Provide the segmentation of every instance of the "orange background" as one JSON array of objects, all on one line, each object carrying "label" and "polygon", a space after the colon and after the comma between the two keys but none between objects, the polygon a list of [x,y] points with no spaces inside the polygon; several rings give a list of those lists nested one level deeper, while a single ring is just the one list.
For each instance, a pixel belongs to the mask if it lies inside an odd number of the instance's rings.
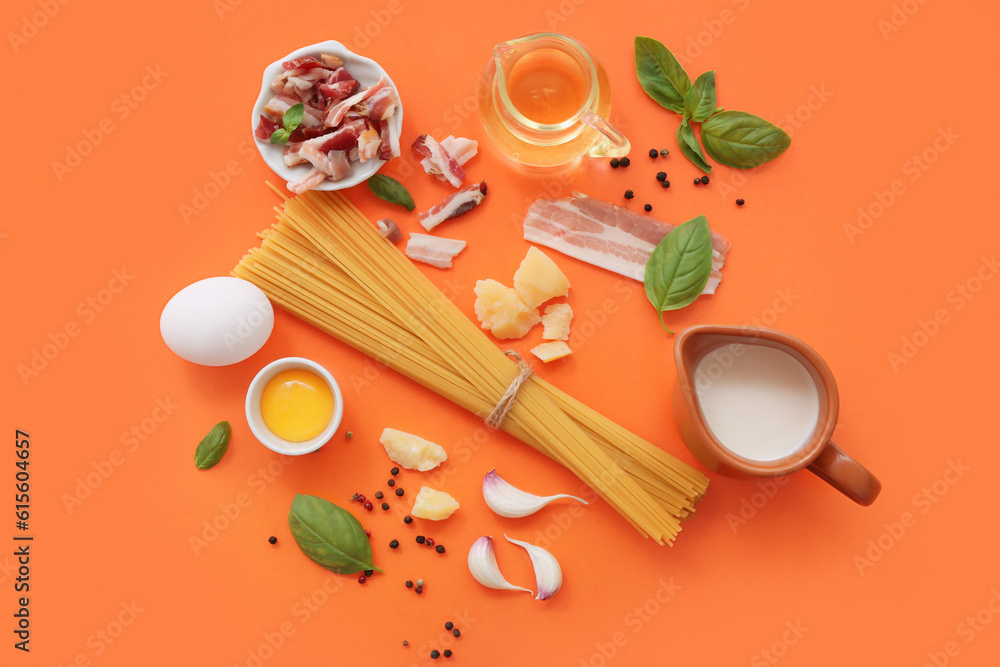
[{"label": "orange background", "polygon": [[[445,620],[463,629],[451,662],[468,665],[987,665],[1000,653],[1000,540],[996,527],[996,332],[1000,324],[995,259],[1000,238],[991,188],[997,153],[995,72],[999,10],[988,3],[889,1],[829,4],[715,0],[700,3],[588,2],[419,3],[412,0],[310,6],[228,0],[140,3],[10,0],[2,9],[7,213],[0,222],[4,325],[0,381],[4,446],[0,450],[0,663],[59,665],[420,665],[449,644]],[[614,91],[613,120],[633,141],[632,167],[612,172],[605,161],[586,161],[564,177],[527,175],[484,145],[467,170],[491,188],[484,206],[449,226],[448,235],[470,241],[452,271],[425,270],[437,284],[457,286],[457,304],[471,316],[475,279],[508,280],[527,249],[517,222],[532,199],[579,190],[620,204],[627,187],[662,220],[677,223],[701,213],[734,244],[719,292],[667,317],[672,325],[765,323],[808,341],[831,365],[842,396],[837,441],[879,476],[885,488],[872,508],[858,507],[806,472],[773,487],[712,476],[709,492],[671,549],[643,540],[602,501],[579,511],[563,503],[520,521],[494,517],[480,500],[480,477],[491,468],[536,493],[585,492],[571,474],[508,436],[486,434],[477,419],[281,311],[262,351],[230,368],[198,367],[173,356],[158,336],[158,314],[171,295],[194,280],[227,273],[272,219],[269,173],[253,146],[247,123],[265,65],[300,46],[334,38],[379,61],[397,82],[405,108],[403,144],[434,130],[485,140],[471,94],[495,42],[545,28],[569,33],[587,44],[607,67]],[[571,280],[577,342],[573,356],[535,371],[625,426],[691,463],[669,414],[673,348],[637,283],[552,253]],[[360,516],[373,533],[375,561],[386,571],[364,584],[326,572],[299,553],[285,519],[294,493],[315,493],[345,506],[352,493],[383,489],[390,465],[376,438],[386,425],[420,434],[449,448],[453,459],[436,478],[403,471],[408,498],[430,479],[457,497],[463,509],[441,525],[406,527],[394,512]],[[717,166],[708,187],[690,185],[698,171],[679,156],[673,136],[679,119],[644,96],[633,75],[632,40],[637,33],[656,37],[681,56],[691,76],[716,69],[721,106],[758,113],[790,131],[791,150],[752,174]],[[305,355],[327,365],[344,387],[349,441],[340,436],[309,458],[284,462],[254,440],[242,414],[245,389],[256,371],[274,358]],[[465,553],[476,536],[505,533],[547,545],[563,564],[565,588],[548,602],[482,588],[467,572]],[[14,430],[31,433],[31,653],[14,650]],[[222,418],[234,425],[231,451],[212,471],[194,469],[193,447]],[[422,173],[404,173],[408,155],[384,171],[399,177],[426,209],[450,190]],[[371,218],[392,215],[406,231],[418,230],[415,216],[373,198],[363,185],[348,194]],[[497,555],[508,580],[533,586],[530,564],[519,548],[503,543]],[[412,543],[419,531],[448,546],[443,557]],[[69,171],[58,167],[80,145],[87,154]],[[675,186],[661,191],[651,176],[665,168]],[[428,583],[419,599],[402,582],[420,577]],[[671,147],[670,157],[649,163],[648,148]],[[537,330],[516,347],[525,351],[540,338]]]}]

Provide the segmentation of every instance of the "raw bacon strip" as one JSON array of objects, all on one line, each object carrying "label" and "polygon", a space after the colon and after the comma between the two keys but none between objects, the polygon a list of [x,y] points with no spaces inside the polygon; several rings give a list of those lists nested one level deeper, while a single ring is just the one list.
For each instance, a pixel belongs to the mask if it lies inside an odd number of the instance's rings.
[{"label": "raw bacon strip", "polygon": [[394,88],[386,86],[382,88],[356,106],[360,114],[373,120],[384,121],[394,115],[395,108],[399,101],[399,97]]},{"label": "raw bacon strip", "polygon": [[290,167],[308,163],[306,159],[300,155],[299,150],[301,146],[301,142],[289,142],[286,146],[283,152],[283,159],[286,166]]},{"label": "raw bacon strip", "polygon": [[320,68],[325,65],[315,58],[310,56],[306,56],[283,62],[282,67],[286,70]]},{"label": "raw bacon strip", "polygon": [[412,145],[413,150],[429,159],[449,183],[460,188],[466,173],[459,163],[431,135],[423,134],[418,137]]},{"label": "raw bacon strip", "polygon": [[[440,142],[441,147],[454,159],[457,164],[463,165],[477,153],[478,149],[478,141],[450,135]],[[436,176],[440,180],[445,181],[445,177],[437,166],[429,157],[425,157],[420,161],[426,173]]]},{"label": "raw bacon strip", "polygon": [[[643,282],[646,263],[653,249],[675,226],[633,212],[628,209],[577,193],[570,197],[550,200],[538,199],[530,206],[523,223],[524,239],[559,251],[581,260]],[[713,294],[722,280],[721,272],[730,244],[725,238],[713,231],[712,235],[713,251],[712,272],[703,294]]]},{"label": "raw bacon strip", "polygon": [[366,125],[363,120],[357,119],[343,124],[330,134],[326,134],[322,135],[325,139],[320,148],[321,152],[327,152],[333,150],[347,151],[357,146],[360,134],[365,130]]},{"label": "raw bacon strip", "polygon": [[323,118],[324,123],[329,126],[336,126],[340,124],[349,109],[363,101],[388,85],[387,78],[383,75],[376,84],[367,88],[363,89],[357,93],[328,107]]},{"label": "raw bacon strip", "polygon": [[280,125],[261,113],[260,117],[260,121],[255,131],[256,138],[268,142],[275,129]]},{"label": "raw bacon strip", "polygon": [[301,194],[317,186],[325,180],[327,176],[324,172],[314,167],[300,178],[294,181],[288,182],[287,186],[290,191],[296,194]]},{"label": "raw bacon strip", "polygon": [[358,140],[357,144],[359,153],[359,158],[361,162],[365,162],[378,156],[381,143],[379,132],[374,128],[370,126],[358,135]]},{"label": "raw bacon strip", "polygon": [[418,233],[411,233],[404,252],[409,258],[441,268],[452,268],[452,259],[466,247],[466,242],[462,240],[449,239]]},{"label": "raw bacon strip", "polygon": [[401,153],[399,137],[394,128],[392,123],[384,122],[381,126],[380,136],[381,141],[378,158],[387,161],[399,156]]},{"label": "raw bacon strip", "polygon": [[487,194],[487,186],[485,181],[471,185],[457,191],[429,210],[425,212],[418,213],[418,219],[425,230],[430,231],[435,227],[446,220],[461,216],[480,204]]}]

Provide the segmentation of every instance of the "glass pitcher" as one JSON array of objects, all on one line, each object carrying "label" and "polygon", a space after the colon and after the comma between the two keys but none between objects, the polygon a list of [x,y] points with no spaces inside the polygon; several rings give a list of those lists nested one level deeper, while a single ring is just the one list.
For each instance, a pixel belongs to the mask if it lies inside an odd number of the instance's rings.
[{"label": "glass pitcher", "polygon": [[483,75],[479,107],[486,133],[499,150],[514,160],[526,165],[545,167],[564,165],[582,156],[613,157],[625,155],[631,147],[626,137],[607,121],[611,106],[611,90],[606,72],[581,43],[565,35],[547,32],[527,35],[495,46],[493,56]]}]

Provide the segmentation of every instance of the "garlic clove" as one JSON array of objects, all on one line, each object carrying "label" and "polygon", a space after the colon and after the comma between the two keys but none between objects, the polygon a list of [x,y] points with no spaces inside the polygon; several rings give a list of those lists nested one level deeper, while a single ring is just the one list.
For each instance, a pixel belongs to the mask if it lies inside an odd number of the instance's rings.
[{"label": "garlic clove", "polygon": [[482,536],[475,541],[470,549],[468,556],[468,566],[471,574],[479,583],[487,587],[500,590],[517,590],[532,593],[530,589],[515,586],[506,581],[499,570],[493,547],[492,538],[488,536]]},{"label": "garlic clove", "polygon": [[588,505],[585,500],[578,497],[566,494],[560,494],[544,497],[528,493],[515,487],[504,480],[493,469],[484,476],[482,490],[486,504],[498,515],[509,518],[523,517],[535,513],[552,501],[563,498],[569,498]]},{"label": "garlic clove", "polygon": [[524,548],[529,554],[535,573],[538,591],[535,600],[546,600],[555,595],[561,587],[563,578],[561,568],[557,560],[551,553],[539,546],[526,542],[512,539],[505,534],[505,538],[510,542]]}]

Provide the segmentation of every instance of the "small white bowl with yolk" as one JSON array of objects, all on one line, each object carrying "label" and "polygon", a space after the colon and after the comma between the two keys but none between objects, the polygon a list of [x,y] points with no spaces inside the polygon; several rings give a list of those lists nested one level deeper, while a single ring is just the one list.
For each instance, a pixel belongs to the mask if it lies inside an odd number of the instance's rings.
[{"label": "small white bowl with yolk", "polygon": [[272,362],[259,371],[249,385],[245,406],[247,422],[256,438],[271,450],[284,455],[299,455],[314,452],[331,439],[339,427],[343,414],[343,397],[337,382],[328,370],[314,361],[299,357],[287,357]]}]

